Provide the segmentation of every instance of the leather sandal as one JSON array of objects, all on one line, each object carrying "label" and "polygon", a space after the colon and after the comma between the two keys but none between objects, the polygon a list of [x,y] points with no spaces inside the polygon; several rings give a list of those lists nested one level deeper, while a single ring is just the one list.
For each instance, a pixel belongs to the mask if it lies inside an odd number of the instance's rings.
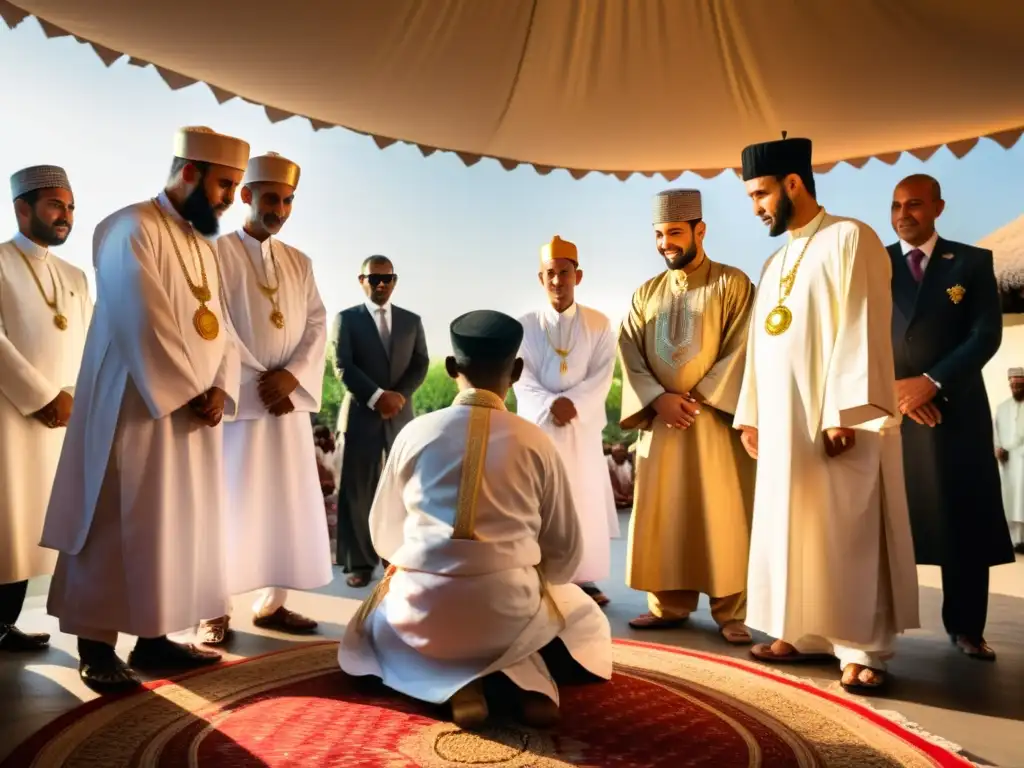
[{"label": "leather sandal", "polygon": [[767,663],[785,664],[818,663],[826,661],[832,661],[836,658],[832,654],[817,653],[804,653],[794,650],[788,653],[778,654],[773,651],[771,643],[761,643],[753,646],[750,650],[751,655],[757,660]]},{"label": "leather sandal", "polygon": [[689,615],[683,617],[671,618],[657,616],[652,613],[646,613],[629,621],[629,626],[634,629],[640,630],[655,629],[667,629],[676,628],[681,626],[688,621]]},{"label": "leather sandal", "polygon": [[841,687],[847,692],[859,694],[872,694],[877,693],[886,686],[888,679],[887,672],[857,664],[848,664],[843,670],[843,676],[840,682]]},{"label": "leather sandal", "polygon": [[737,620],[733,620],[721,626],[719,630],[722,637],[729,643],[735,645],[750,645],[753,641],[753,637],[750,631],[742,621]]},{"label": "leather sandal", "polygon": [[230,627],[230,616],[223,616],[216,619],[206,620],[201,621],[196,632],[196,637],[199,643],[205,645],[219,645],[224,643],[229,635],[233,632]]}]

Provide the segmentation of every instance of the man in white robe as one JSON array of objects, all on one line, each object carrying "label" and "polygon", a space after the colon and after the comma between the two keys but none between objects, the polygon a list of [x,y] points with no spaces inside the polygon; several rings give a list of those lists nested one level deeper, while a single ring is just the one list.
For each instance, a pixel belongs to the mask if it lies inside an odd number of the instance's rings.
[{"label": "man in white robe", "polygon": [[139,638],[129,658],[130,667],[161,672],[219,661],[219,654],[170,641],[165,635],[194,627],[202,618],[221,614],[228,592],[223,565],[224,472],[221,418],[234,412],[238,397],[239,360],[223,305],[215,242],[219,217],[232,203],[248,159],[248,143],[204,128],[186,128],[177,133],[170,179],[158,197],[119,210],[98,224],[92,245],[98,287],[96,307],[76,388],[76,415],[70,423],[46,517],[41,544],[60,552],[48,599],[48,612],[59,618],[62,631],[79,636],[80,673],[86,684],[101,690],[138,685],[137,675],[114,654],[119,631]]},{"label": "man in white robe", "polygon": [[11,189],[19,232],[9,241],[0,245],[0,478],[0,615],[0,651],[38,650],[48,645],[48,633],[24,633],[15,626],[25,601],[29,579],[52,574],[56,555],[38,545],[66,427],[73,408],[74,386],[93,309],[85,273],[55,255],[49,248],[65,243],[73,227],[75,198],[64,169],[48,165],[22,169],[11,176]]},{"label": "man in white robe", "polygon": [[[218,239],[226,303],[242,363],[237,413],[224,425],[225,468],[228,488],[225,535],[227,584],[232,595],[261,589],[252,608],[254,626],[296,634],[314,632],[318,622],[285,608],[287,589],[314,589],[332,580],[330,549],[314,446],[310,433],[310,415],[320,411],[326,348],[326,313],[315,282],[310,258],[276,238],[291,214],[300,174],[299,165],[275,153],[250,158],[240,197],[250,210],[242,229]],[[221,617],[202,622],[197,636],[205,645],[223,643],[229,630],[230,604]]]},{"label": "man in white robe", "polygon": [[1001,403],[997,408],[994,422],[995,450],[1000,469],[1003,504],[1016,554],[1024,554],[1024,368],[1010,368],[1008,373],[1011,398]]},{"label": "man in white robe", "polygon": [[595,583],[610,576],[610,538],[618,536],[619,528],[611,484],[603,451],[602,432],[607,423],[605,404],[612,380],[616,356],[616,338],[608,318],[596,310],[580,305],[575,299],[575,290],[583,278],[575,245],[556,236],[541,248],[540,281],[548,296],[548,306],[519,318],[525,335],[520,355],[524,363],[523,374],[514,386],[518,415],[539,426],[554,441],[569,475],[571,491],[583,531],[583,558],[574,580],[600,607],[610,602]]},{"label": "man in white robe", "polygon": [[[809,139],[787,139],[747,147],[742,154],[743,175],[755,212],[776,236],[789,232],[787,245],[768,260],[758,287],[750,326],[745,373],[734,422],[749,453],[758,460],[748,581],[748,625],[779,639],[753,647],[756,659],[779,663],[837,657],[845,689],[869,691],[884,685],[886,664],[896,633],[919,626],[917,577],[905,491],[891,335],[890,259],[876,233],[859,221],[828,215],[816,201]],[[767,450],[759,455],[760,436]]]},{"label": "man in white robe", "polygon": [[596,604],[571,582],[583,556],[582,531],[572,500],[569,477],[554,445],[540,428],[504,410],[504,396],[523,368],[515,356],[522,339],[522,326],[512,318],[493,311],[477,311],[458,318],[450,325],[453,350],[445,365],[461,390],[452,407],[413,420],[398,436],[387,461],[369,519],[373,546],[390,565],[384,578],[347,627],[339,652],[340,667],[352,676],[374,675],[396,691],[430,703],[450,702],[454,721],[464,728],[479,727],[490,715],[483,683],[512,688],[523,721],[542,728],[558,720],[558,679],[581,666],[585,676],[609,679],[612,671],[610,626]]}]

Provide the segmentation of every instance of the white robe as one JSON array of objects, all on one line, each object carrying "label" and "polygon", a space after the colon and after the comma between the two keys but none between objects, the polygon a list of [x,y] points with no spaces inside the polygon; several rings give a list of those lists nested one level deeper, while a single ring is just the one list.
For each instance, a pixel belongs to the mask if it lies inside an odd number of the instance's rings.
[{"label": "white robe", "polygon": [[[326,344],[326,313],[315,283],[311,261],[303,253],[272,238],[261,243],[240,230],[218,239],[228,308],[238,344],[241,366],[238,408],[233,420],[225,424],[224,437],[228,495],[226,510],[226,565],[229,590],[236,594],[267,586],[313,590],[332,581],[329,539],[309,414],[320,411]],[[300,382],[290,398],[296,410],[279,418],[270,414],[260,400],[257,389],[261,372],[285,368]],[[275,327],[268,318],[273,308],[256,281],[279,286],[277,301],[286,321],[282,329]],[[276,275],[270,255],[271,243],[280,273]]]},{"label": "white robe", "polygon": [[999,462],[1003,502],[1005,511],[1015,543],[1020,543],[1024,538],[1024,404],[1011,398],[997,406],[994,424],[995,446],[1009,452],[1009,458],[1005,463]]},{"label": "white robe", "polygon": [[[610,624],[599,608],[580,588],[570,583],[582,555],[581,533],[564,468],[551,442],[539,428],[503,410],[493,412],[475,518],[476,540],[452,539],[471,407],[458,405],[417,418],[400,433],[386,463],[369,519],[375,550],[397,568],[386,595],[367,620],[365,635],[350,622],[339,650],[339,664],[347,674],[379,676],[388,687],[423,701],[442,704],[467,683],[501,671],[519,687],[557,699],[559,691],[538,651],[559,637],[577,662],[597,676],[608,679],[612,669]],[[542,598],[539,568],[564,621],[557,618]]]},{"label": "white robe", "polygon": [[[750,328],[744,379],[734,424],[759,428],[759,451],[748,576],[748,626],[797,645],[804,636],[828,638],[835,643],[876,649],[895,633],[919,626],[917,579],[904,483],[890,326],[892,306],[889,258],[877,235],[863,223],[822,213],[794,236],[784,268],[788,273],[820,219],[820,229],[806,251],[786,305],[794,316],[789,330],[774,338],[765,331],[765,319],[778,303],[782,250],[768,261],[758,288]],[[825,457],[822,431],[837,426],[856,429],[856,446],[838,459]],[[881,613],[885,619],[879,632],[876,619]]]},{"label": "white robe", "polygon": [[[550,306],[520,318],[525,333],[520,355],[524,361],[523,376],[514,386],[518,415],[539,426],[552,439],[568,472],[574,501],[583,531],[583,558],[574,579],[576,583],[595,582],[608,578],[610,570],[610,538],[620,535],[612,487],[603,451],[602,432],[607,423],[605,404],[612,381],[617,348],[616,336],[607,317],[593,309],[576,304],[560,314]],[[579,416],[566,426],[556,427],[550,412],[551,404],[560,397],[566,397],[574,403]],[[566,374],[560,372],[561,360],[552,347],[553,343],[569,349]]]},{"label": "white robe", "polygon": [[[214,243],[198,238],[212,296],[207,306],[220,320],[220,333],[213,341],[202,340],[192,325],[197,306],[161,219],[150,200],[125,208],[100,222],[95,231],[93,249],[97,281],[97,302],[76,387],[76,404],[60,460],[43,532],[42,545],[60,551],[47,607],[65,632],[108,641],[116,631],[148,638],[186,629],[206,617],[221,615],[227,592],[223,563],[223,428],[200,425],[187,408],[188,401],[215,386],[227,392],[226,414],[233,413],[238,394],[238,356],[221,303]],[[185,234],[188,228],[162,192],[158,198],[193,281],[199,284],[199,264]]]},{"label": "white robe", "polygon": [[[0,245],[0,479],[0,584],[17,582],[52,573],[57,554],[38,545],[66,429],[49,428],[31,416],[55,399],[61,390],[73,393],[93,307],[85,273],[19,234],[11,241]],[[54,325],[54,312],[46,304],[18,249],[27,256],[49,299],[54,297],[51,268],[56,279],[56,308],[68,321],[63,332]]]}]

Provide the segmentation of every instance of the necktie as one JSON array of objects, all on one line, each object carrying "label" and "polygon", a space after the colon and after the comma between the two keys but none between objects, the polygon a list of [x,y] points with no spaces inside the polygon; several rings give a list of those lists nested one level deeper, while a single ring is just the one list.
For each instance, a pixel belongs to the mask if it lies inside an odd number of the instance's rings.
[{"label": "necktie", "polygon": [[907,253],[908,265],[915,282],[920,283],[923,278],[924,270],[922,264],[925,255],[923,251],[919,249],[913,249]]},{"label": "necktie", "polygon": [[386,312],[384,308],[379,308],[376,310],[378,318],[378,329],[382,343],[387,354],[390,355],[390,331],[387,324],[386,317]]}]

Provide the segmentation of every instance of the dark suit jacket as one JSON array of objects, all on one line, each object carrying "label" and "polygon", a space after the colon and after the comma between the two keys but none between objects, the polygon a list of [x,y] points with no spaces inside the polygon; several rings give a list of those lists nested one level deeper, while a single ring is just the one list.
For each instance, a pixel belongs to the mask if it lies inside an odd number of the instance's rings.
[{"label": "dark suit jacket", "polygon": [[953,562],[991,565],[1014,561],[1002,504],[998,466],[994,455],[992,418],[981,370],[997,351],[1002,339],[1002,316],[991,251],[938,238],[921,283],[915,283],[899,243],[887,247],[892,263],[893,316],[892,337],[897,380],[927,374],[942,386],[935,402],[943,417],[942,423],[932,429],[905,418],[902,427],[904,464],[908,500],[918,563],[943,565]]},{"label": "dark suit jacket", "polygon": [[[364,303],[342,311],[338,317],[336,343],[336,359],[340,377],[348,392],[343,410],[348,415],[344,427],[346,450],[357,447],[374,451],[389,450],[397,434],[414,416],[412,404],[413,393],[424,381],[429,365],[424,329],[419,316],[393,305],[390,355],[385,351],[374,319]],[[390,420],[386,420],[366,405],[377,389],[395,391],[405,396],[407,402],[402,411]]]}]

